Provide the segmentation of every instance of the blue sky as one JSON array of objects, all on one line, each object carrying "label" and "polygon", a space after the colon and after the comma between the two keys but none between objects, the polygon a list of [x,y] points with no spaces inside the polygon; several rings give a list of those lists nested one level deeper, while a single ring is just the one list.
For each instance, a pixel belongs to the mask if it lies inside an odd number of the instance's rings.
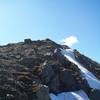
[{"label": "blue sky", "polygon": [[41,39],[50,38],[59,43],[62,43],[62,40],[70,36],[74,36],[78,39],[78,43],[72,45],[72,48],[76,48],[77,49],[84,54],[97,61],[100,62],[100,42],[99,44],[100,36],[100,0],[0,0],[0,45],[6,44],[10,42],[10,43],[15,42],[24,41],[22,40],[26,38],[30,38],[33,40]]}]

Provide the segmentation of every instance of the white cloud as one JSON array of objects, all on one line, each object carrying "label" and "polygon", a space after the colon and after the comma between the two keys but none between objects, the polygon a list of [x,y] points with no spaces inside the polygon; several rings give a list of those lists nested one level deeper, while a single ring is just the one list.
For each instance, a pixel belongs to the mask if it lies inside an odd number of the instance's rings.
[{"label": "white cloud", "polygon": [[68,36],[70,37],[66,37],[63,41],[64,45],[71,46],[79,42],[76,36]]}]

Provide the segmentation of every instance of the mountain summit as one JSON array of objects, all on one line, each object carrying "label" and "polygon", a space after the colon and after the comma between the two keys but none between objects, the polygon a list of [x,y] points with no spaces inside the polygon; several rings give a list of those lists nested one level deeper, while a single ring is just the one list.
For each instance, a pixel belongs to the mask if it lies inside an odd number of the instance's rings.
[{"label": "mountain summit", "polygon": [[30,39],[25,39],[24,42],[21,42],[13,44],[9,44],[4,46],[0,46],[0,100],[99,100],[100,98],[100,64],[92,60],[84,55],[80,53],[75,49],[75,50],[72,49],[67,46],[58,44],[53,41],[49,39],[43,40],[33,41]]}]

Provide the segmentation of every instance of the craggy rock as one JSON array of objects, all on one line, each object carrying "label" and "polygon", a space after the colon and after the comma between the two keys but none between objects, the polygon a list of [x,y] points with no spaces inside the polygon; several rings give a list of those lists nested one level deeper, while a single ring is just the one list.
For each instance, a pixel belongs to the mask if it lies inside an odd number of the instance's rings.
[{"label": "craggy rock", "polygon": [[[94,92],[91,94],[91,90],[88,85],[87,81],[82,77],[80,71],[77,66],[68,61],[61,53],[60,50],[60,48],[68,49],[69,47],[62,45],[57,44],[51,40],[49,39],[43,40],[33,41],[29,39],[25,39],[24,42],[20,42],[15,44],[9,44],[4,46],[0,46],[0,100],[50,100],[49,93],[52,93],[57,94],[64,91],[74,91],[82,89],[89,95],[90,93],[92,97],[90,98],[95,97],[96,93]],[[85,61],[86,63],[86,65],[84,63],[84,66],[90,65],[89,66],[89,68],[85,67],[88,69],[92,72],[94,72],[96,76],[98,76],[99,79],[100,71],[99,73],[100,69],[99,70],[100,65],[96,63],[95,63],[91,60],[86,60],[89,59],[85,57],[75,51],[76,59],[83,64]],[[93,64],[94,68],[90,66],[92,66]]]},{"label": "craggy rock", "polygon": [[60,70],[60,74],[59,77],[62,87],[61,85],[62,90],[66,90],[64,91],[68,90],[67,91],[75,90],[77,86],[77,85],[74,78],[73,77],[70,73],[71,72],[67,70],[63,68],[63,69]]},{"label": "craggy rock", "polygon": [[49,96],[49,91],[48,87],[44,86],[40,84],[39,85],[35,84],[33,86],[33,100],[51,100]]},{"label": "craggy rock", "polygon": [[100,79],[100,64],[96,62],[85,56],[81,54],[76,50],[74,52],[76,56],[76,59],[85,67],[90,71],[99,79]]}]

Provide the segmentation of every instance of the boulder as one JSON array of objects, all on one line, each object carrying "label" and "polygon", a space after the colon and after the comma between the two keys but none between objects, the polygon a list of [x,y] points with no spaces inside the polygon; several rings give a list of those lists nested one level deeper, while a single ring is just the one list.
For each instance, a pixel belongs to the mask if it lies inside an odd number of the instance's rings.
[{"label": "boulder", "polygon": [[71,91],[76,89],[77,85],[75,80],[71,74],[70,71],[69,71],[64,68],[63,67],[60,71],[59,78],[61,86],[61,88],[60,86],[61,90],[66,91]]},{"label": "boulder", "polygon": [[24,42],[26,44],[31,44],[32,42],[32,40],[30,39],[25,39]]}]

